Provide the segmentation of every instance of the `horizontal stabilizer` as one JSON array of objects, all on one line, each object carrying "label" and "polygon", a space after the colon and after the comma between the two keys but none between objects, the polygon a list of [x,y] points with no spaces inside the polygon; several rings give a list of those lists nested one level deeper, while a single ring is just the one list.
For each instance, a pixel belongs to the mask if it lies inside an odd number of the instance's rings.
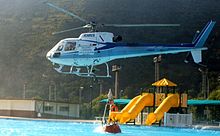
[{"label": "horizontal stabilizer", "polygon": [[192,51],[191,52],[192,56],[195,63],[198,63],[202,61],[202,50],[194,50]]}]

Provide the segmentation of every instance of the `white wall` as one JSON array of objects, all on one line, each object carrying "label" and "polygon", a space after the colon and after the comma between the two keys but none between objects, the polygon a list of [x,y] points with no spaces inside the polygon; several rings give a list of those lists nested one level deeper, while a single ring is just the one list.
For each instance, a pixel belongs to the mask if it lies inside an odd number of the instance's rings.
[{"label": "white wall", "polygon": [[35,109],[35,100],[0,100],[0,110],[19,110],[30,111],[34,111]]},{"label": "white wall", "polygon": [[70,111],[69,112],[71,113],[69,113],[71,117],[74,117],[79,118],[80,117],[79,112],[79,104],[70,104]]},{"label": "white wall", "polygon": [[7,100],[0,100],[0,110],[11,110],[11,101]]},{"label": "white wall", "polygon": [[[63,103],[50,102],[46,101],[45,102],[41,101],[36,101],[36,112],[45,113],[47,114],[58,115],[76,118],[79,118],[79,104]],[[48,111],[44,109],[49,107],[51,107],[52,110]],[[63,110],[66,108],[68,110]]]},{"label": "white wall", "polygon": [[[43,113],[55,115],[59,115],[68,117],[79,118],[79,104],[63,103],[50,102],[46,101],[34,100],[0,100],[0,110],[8,110],[31,111],[35,111],[38,113]],[[45,110],[45,107],[48,108],[48,106],[51,107],[52,110],[48,111]],[[36,106],[35,104],[36,102]]]}]

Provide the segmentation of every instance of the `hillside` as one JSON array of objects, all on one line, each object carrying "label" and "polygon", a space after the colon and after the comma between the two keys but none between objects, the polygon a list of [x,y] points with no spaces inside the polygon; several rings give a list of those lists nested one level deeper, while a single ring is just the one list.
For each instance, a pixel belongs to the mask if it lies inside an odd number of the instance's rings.
[{"label": "hillside", "polygon": [[[54,87],[54,83],[56,84],[58,100],[66,100],[77,101],[78,91],[80,86],[84,86],[83,95],[84,101],[89,101],[90,97],[96,97],[99,93],[99,86],[96,82],[92,83],[92,79],[76,77],[77,76],[59,74],[53,70],[52,65],[45,57],[46,53],[60,40],[67,37],[78,37],[82,32],[86,32],[86,30],[71,32],[55,36],[51,35],[52,32],[80,26],[82,23],[48,7],[42,1],[36,0],[7,0],[9,1],[0,0],[0,77],[0,98],[22,98],[24,86],[26,90],[26,97],[31,98],[35,97],[39,98],[48,99],[48,94],[49,86]],[[138,42],[161,43],[191,42],[196,31],[202,28],[211,19],[217,21],[215,28],[206,45],[211,49],[204,53],[204,64],[209,66],[210,70],[210,89],[214,90],[220,85],[217,80],[219,75],[220,45],[219,35],[220,7],[220,1],[212,0],[208,1],[190,0],[171,0],[167,1],[161,0],[148,1],[144,0],[139,0],[135,1],[131,0],[92,0],[88,1],[84,0],[65,0],[61,2],[57,0],[49,1],[74,12],[85,19],[103,23],[178,23],[182,25],[177,28],[122,28],[118,29],[112,28],[103,28],[99,30],[112,32],[116,35],[122,35],[124,42]],[[140,88],[150,87],[150,85],[154,80],[154,65],[152,61],[154,56],[119,60],[110,62],[110,65],[119,64],[123,67],[120,73],[120,89],[125,90],[125,95],[131,97],[139,93]],[[197,97],[200,93],[201,74],[198,70],[198,66],[184,63],[186,53],[183,54],[162,56],[161,71],[161,77],[165,77],[177,83],[183,91],[189,90],[192,97]],[[102,79],[105,93],[109,88],[113,88],[114,77],[110,79]],[[93,83],[93,90],[89,87]]]}]

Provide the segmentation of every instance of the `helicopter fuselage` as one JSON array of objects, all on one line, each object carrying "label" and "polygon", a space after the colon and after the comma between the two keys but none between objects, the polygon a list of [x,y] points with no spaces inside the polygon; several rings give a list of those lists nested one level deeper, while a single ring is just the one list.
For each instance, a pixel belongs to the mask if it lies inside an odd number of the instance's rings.
[{"label": "helicopter fuselage", "polygon": [[86,33],[82,34],[79,38],[69,38],[61,40],[58,44],[47,53],[47,58],[52,62],[58,64],[70,66],[79,66],[77,67],[84,66],[98,65],[117,59],[135,57],[146,56],[150,55],[163,54],[183,52],[190,51],[193,49],[193,45],[191,43],[185,44],[184,43],[180,44],[157,44],[135,43],[117,43],[112,41],[113,35],[112,33],[102,32],[96,32],[92,33]]}]

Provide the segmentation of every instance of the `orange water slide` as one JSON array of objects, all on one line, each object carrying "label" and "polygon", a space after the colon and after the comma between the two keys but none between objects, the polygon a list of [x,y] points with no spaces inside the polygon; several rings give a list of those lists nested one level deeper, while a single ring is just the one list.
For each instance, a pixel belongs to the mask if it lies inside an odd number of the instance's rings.
[{"label": "orange water slide", "polygon": [[108,118],[108,122],[114,121],[112,122],[120,120],[122,114],[129,111],[130,108],[131,110],[131,108],[137,101],[141,96],[142,95],[139,95],[133,98],[120,112],[110,112],[110,114]]},{"label": "orange water slide", "polygon": [[150,113],[147,118],[146,121],[146,125],[151,125],[157,121],[160,121],[163,117],[165,112],[168,112],[171,107],[178,107],[179,105],[179,95],[177,94],[168,94],[168,98],[167,96],[155,111],[153,112],[155,113]]},{"label": "orange water slide", "polygon": [[152,93],[144,93],[144,94],[137,96],[130,101],[121,112],[111,112],[109,116],[109,120],[108,120],[109,122],[114,121],[118,121],[122,124],[130,121],[131,120],[135,119],[138,115],[143,109],[146,106],[153,106],[153,102],[154,96]]},{"label": "orange water slide", "polygon": [[143,93],[131,107],[128,111],[123,113],[120,117],[116,116],[116,117],[119,121],[122,125],[123,124],[130,121],[130,120],[134,120],[138,115],[144,108],[146,106],[153,106],[153,102],[154,96],[152,93],[145,93],[144,95]]},{"label": "orange water slide", "polygon": [[131,108],[128,112],[123,113],[120,119],[120,123],[122,124],[130,121],[131,120],[135,119],[138,115],[144,108],[146,106],[153,106],[154,101],[153,98],[154,100],[154,95],[151,93],[145,93],[147,94],[143,94]]}]

